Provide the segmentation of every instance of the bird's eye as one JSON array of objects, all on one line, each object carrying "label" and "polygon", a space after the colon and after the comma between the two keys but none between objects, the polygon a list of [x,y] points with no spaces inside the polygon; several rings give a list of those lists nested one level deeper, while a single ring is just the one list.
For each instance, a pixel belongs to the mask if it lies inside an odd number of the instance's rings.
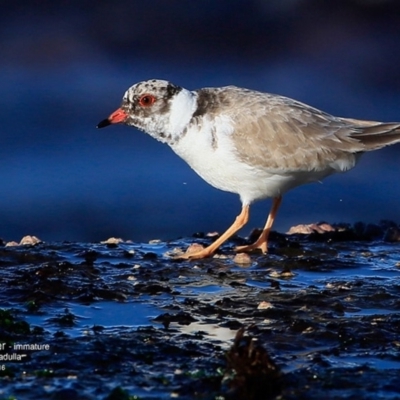
[{"label": "bird's eye", "polygon": [[156,99],[153,95],[147,94],[143,94],[139,99],[139,104],[143,107],[148,107],[152,105],[153,105],[156,100]]}]

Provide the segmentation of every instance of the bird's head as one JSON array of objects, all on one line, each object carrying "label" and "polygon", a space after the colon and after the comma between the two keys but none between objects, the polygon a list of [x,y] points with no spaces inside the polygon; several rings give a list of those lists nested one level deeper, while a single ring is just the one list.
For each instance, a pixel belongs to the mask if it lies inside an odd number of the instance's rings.
[{"label": "bird's head", "polygon": [[166,142],[176,135],[180,133],[193,114],[194,105],[195,101],[193,92],[189,91],[164,80],[154,80],[156,79],[138,83],[132,86],[125,92],[121,106],[108,117],[100,122],[96,128],[102,128],[112,124],[122,123],[131,126],[135,127],[146,132],[158,140]]}]

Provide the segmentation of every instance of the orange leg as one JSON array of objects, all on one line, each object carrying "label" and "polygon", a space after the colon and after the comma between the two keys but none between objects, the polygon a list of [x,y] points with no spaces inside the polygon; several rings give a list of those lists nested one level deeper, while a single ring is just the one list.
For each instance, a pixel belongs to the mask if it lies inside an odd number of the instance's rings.
[{"label": "orange leg", "polygon": [[202,250],[198,252],[192,253],[186,253],[181,256],[176,257],[179,259],[199,259],[209,257],[227,240],[233,235],[247,223],[249,218],[249,205],[243,206],[240,214],[236,218],[232,225],[215,241],[210,245]]},{"label": "orange leg", "polygon": [[236,247],[235,250],[238,252],[248,252],[256,249],[260,249],[263,253],[267,253],[268,239],[270,232],[276,216],[278,210],[282,200],[282,195],[273,199],[271,210],[268,217],[267,221],[263,230],[256,242],[250,245]]}]

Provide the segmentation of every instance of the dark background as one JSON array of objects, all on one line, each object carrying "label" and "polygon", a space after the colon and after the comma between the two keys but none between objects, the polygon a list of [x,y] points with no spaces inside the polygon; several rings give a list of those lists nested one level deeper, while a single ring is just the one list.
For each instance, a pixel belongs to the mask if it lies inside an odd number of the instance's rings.
[{"label": "dark background", "polygon": [[[0,238],[14,241],[27,234],[34,234],[45,240],[98,241],[113,235],[138,241],[154,238],[170,239],[200,231],[223,231],[240,211],[238,196],[218,191],[206,184],[166,146],[131,128],[118,126],[96,131],[95,125],[117,108],[126,89],[138,81],[153,78],[167,79],[188,89],[231,84],[290,96],[336,115],[365,119],[392,121],[400,120],[400,5],[398,1],[348,0],[261,0],[179,1],[175,0],[129,1],[3,1],[0,16],[0,83],[1,157]],[[322,185],[314,184],[297,188],[286,195],[275,228],[283,232],[295,224],[325,220],[329,222],[356,221],[378,222],[381,218],[400,221],[399,145],[364,156],[355,170],[326,179]],[[251,227],[264,225],[270,204],[266,200],[253,206],[250,224],[241,234],[247,234]]]}]

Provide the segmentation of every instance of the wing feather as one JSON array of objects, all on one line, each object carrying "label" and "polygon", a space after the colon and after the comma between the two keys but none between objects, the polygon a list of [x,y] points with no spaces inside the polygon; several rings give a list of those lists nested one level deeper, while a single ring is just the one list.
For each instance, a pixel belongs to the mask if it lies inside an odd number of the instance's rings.
[{"label": "wing feather", "polygon": [[[383,147],[396,142],[400,142],[400,123],[383,123],[335,117],[317,109],[287,97],[237,88],[232,86],[217,89],[218,105],[218,111],[228,116],[233,121],[235,128],[233,135],[237,156],[248,164],[273,170],[288,170],[305,171],[326,169],[331,164],[335,170],[340,163],[340,169],[347,169],[353,167],[358,153]],[[348,161],[348,167],[342,165]]]}]

